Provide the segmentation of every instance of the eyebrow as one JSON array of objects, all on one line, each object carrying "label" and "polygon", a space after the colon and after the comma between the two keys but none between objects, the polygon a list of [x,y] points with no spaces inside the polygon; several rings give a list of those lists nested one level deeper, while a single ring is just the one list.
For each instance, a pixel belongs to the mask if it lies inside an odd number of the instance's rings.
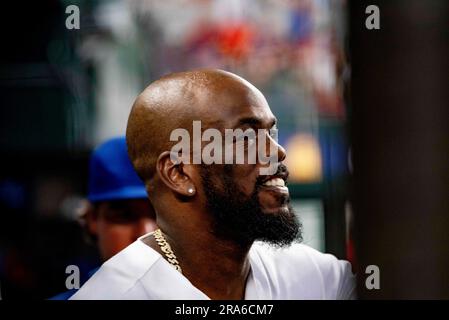
[{"label": "eyebrow", "polygon": [[[261,127],[263,126],[263,122],[258,118],[254,117],[247,117],[239,120],[237,126],[241,126],[246,125]],[[270,121],[269,126],[271,128],[277,124],[277,120],[278,119],[274,118]]]}]

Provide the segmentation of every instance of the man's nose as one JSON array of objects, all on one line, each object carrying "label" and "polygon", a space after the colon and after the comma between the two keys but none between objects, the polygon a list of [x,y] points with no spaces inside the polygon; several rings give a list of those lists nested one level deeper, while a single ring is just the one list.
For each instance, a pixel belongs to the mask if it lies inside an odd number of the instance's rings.
[{"label": "man's nose", "polygon": [[278,156],[278,161],[281,162],[285,160],[286,156],[286,151],[284,147],[283,149],[283,146],[276,142],[275,143],[277,144]]},{"label": "man's nose", "polygon": [[274,152],[277,152],[277,162],[282,162],[286,157],[286,151],[284,147],[278,143],[278,141],[269,135],[268,134],[269,139],[267,141],[267,147],[266,145],[267,154],[270,154],[270,156],[275,156],[271,154],[272,149],[269,148],[272,146],[274,147]]}]

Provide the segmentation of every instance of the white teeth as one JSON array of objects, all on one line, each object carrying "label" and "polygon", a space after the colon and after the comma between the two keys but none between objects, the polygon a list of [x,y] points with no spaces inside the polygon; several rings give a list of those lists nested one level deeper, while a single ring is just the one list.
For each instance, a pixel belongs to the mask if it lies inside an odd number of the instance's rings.
[{"label": "white teeth", "polygon": [[279,178],[272,178],[264,183],[263,185],[268,186],[284,187],[285,185],[285,183],[283,179]]}]

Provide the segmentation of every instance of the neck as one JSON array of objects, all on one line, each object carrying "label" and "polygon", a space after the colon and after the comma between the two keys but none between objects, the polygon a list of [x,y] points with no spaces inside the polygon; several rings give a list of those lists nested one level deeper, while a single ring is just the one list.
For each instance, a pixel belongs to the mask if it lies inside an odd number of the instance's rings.
[{"label": "neck", "polygon": [[[167,241],[170,245],[179,262],[184,276],[197,288],[212,299],[244,299],[246,282],[250,269],[248,254],[251,244],[245,245],[241,245],[229,240],[218,239],[213,233],[196,230],[183,230],[183,232],[175,231],[168,228],[163,228],[162,231]],[[147,244],[160,253],[166,258],[152,236]]]}]

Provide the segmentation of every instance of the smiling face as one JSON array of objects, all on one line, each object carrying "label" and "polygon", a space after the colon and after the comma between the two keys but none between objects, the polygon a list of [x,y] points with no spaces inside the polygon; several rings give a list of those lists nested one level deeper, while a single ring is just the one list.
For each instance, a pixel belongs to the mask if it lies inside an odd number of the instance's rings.
[{"label": "smiling face", "polygon": [[[288,170],[282,163],[286,156],[285,151],[270,134],[270,130],[276,130],[276,120],[262,94],[255,88],[241,84],[235,82],[235,87],[217,93],[214,100],[218,102],[226,102],[211,110],[207,115],[210,125],[203,121],[208,128],[214,127],[223,132],[225,129],[262,130],[266,140],[256,139],[257,148],[261,148],[268,153],[276,152],[270,155],[273,159],[277,159],[277,163],[272,163],[275,169],[272,175],[264,175],[262,168],[266,168],[269,164],[258,161],[254,164],[250,164],[246,155],[244,164],[200,165],[200,174],[202,183],[199,191],[205,194],[207,207],[215,219],[214,231],[217,235],[244,243],[259,240],[266,241],[276,245],[287,245],[300,236],[300,226],[290,205],[289,193],[286,183],[288,176]],[[247,151],[251,141],[245,140],[243,150]],[[270,151],[270,142],[274,147]]]},{"label": "smiling face", "polygon": [[[300,225],[289,205],[289,194],[285,184],[288,174],[286,168],[281,164],[285,157],[285,150],[278,144],[270,129],[276,128],[276,119],[262,93],[247,81],[231,73],[219,70],[195,70],[167,75],[149,85],[135,101],[128,121],[127,132],[128,151],[134,167],[146,184],[150,199],[156,211],[159,226],[167,233],[197,236],[201,232],[208,234],[212,232],[225,239],[248,245],[255,240],[265,240],[278,245],[288,244],[300,234]],[[256,146],[257,154],[255,162],[245,152],[242,162],[235,161],[218,163],[185,161],[183,149],[179,162],[171,158],[179,156],[179,149],[173,149],[179,141],[171,140],[172,133],[176,131],[193,138],[192,148],[186,153],[194,158],[201,152],[200,159],[209,143],[196,135],[194,128],[197,121],[201,123],[200,137],[207,129],[218,133],[224,148],[224,157],[227,158],[226,149],[230,143],[235,152],[242,143],[244,152]],[[250,128],[256,132],[256,139],[242,139],[236,137],[227,141],[227,129],[235,133],[238,129],[243,132]],[[265,155],[260,155],[260,150],[266,151]]]}]

